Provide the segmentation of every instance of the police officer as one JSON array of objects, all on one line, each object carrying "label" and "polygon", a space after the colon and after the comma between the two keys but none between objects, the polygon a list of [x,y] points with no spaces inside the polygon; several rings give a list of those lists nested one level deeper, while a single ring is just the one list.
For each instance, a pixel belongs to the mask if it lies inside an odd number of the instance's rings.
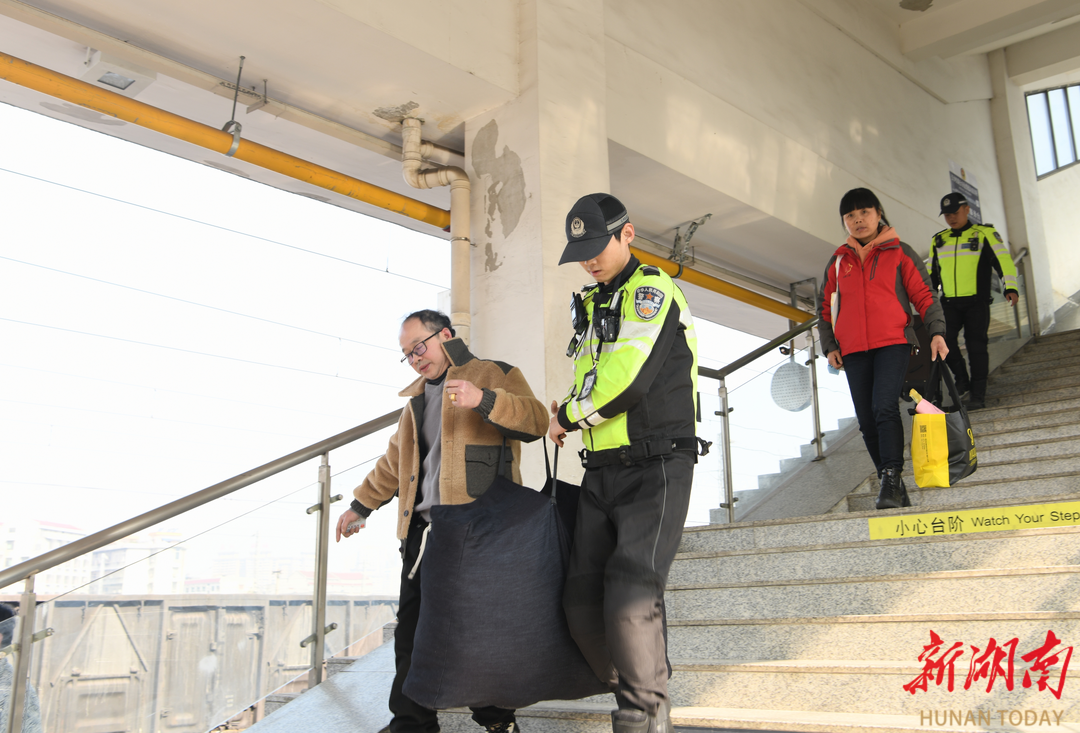
[{"label": "police officer", "polygon": [[567,352],[574,360],[574,383],[562,403],[553,402],[548,436],[560,447],[568,431],[582,430],[585,449],[581,454],[585,472],[564,599],[570,630],[593,670],[616,693],[619,709],[611,713],[614,733],[668,733],[671,729],[663,598],[668,572],[681,539],[699,442],[695,435],[697,358],[695,329],[684,296],[671,278],[657,267],[642,265],[629,251],[635,233],[624,206],[612,195],[600,193],[579,198],[565,219],[567,243],[559,263],[579,262],[594,281],[572,299],[575,332]]},{"label": "police officer", "polygon": [[[1012,307],[1018,302],[1017,273],[1009,249],[993,225],[976,225],[969,220],[970,208],[963,194],[954,192],[942,197],[940,211],[949,227],[934,235],[931,248],[932,265],[931,276],[935,290],[940,286],[943,296],[941,301],[946,321],[946,341],[949,351],[946,361],[953,373],[958,391],[962,394],[971,391],[967,403],[969,409],[984,408],[989,365],[988,345],[991,293],[991,269],[996,270],[1003,282],[1005,297]],[[960,330],[963,330],[971,369],[970,377],[957,343]]]}]

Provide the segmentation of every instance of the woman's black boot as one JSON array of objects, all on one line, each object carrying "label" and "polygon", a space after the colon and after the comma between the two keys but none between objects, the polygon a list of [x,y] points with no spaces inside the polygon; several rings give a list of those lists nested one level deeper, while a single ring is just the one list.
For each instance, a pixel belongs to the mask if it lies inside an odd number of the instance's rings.
[{"label": "woman's black boot", "polygon": [[906,491],[902,483],[899,470],[895,468],[887,468],[882,471],[880,479],[880,491],[875,507],[880,510],[895,508],[900,508],[906,495]]},{"label": "woman's black boot", "polygon": [[905,485],[902,476],[899,479],[901,491],[901,507],[908,507],[912,506],[912,504]]}]

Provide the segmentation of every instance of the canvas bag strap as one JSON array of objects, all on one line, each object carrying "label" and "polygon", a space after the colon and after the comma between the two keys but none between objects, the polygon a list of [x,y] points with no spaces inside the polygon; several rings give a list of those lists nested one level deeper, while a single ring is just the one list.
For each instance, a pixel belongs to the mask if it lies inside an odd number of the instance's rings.
[{"label": "canvas bag strap", "polygon": [[559,452],[559,447],[555,445],[554,466],[554,470],[549,459],[547,448],[547,442],[545,437],[544,445],[545,466],[548,480],[552,488],[551,495],[551,502],[556,504],[557,480],[556,481]]},{"label": "canvas bag strap", "polygon": [[963,416],[966,421],[969,417],[966,408],[961,400],[953,378],[949,369],[944,367],[944,363],[941,358],[932,360],[930,381],[936,393],[940,395],[940,384],[943,379],[948,393],[952,398],[954,406]]}]

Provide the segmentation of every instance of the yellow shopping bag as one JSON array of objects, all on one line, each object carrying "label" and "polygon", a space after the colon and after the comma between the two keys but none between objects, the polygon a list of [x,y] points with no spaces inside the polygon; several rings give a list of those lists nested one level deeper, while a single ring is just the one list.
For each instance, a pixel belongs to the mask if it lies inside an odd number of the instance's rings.
[{"label": "yellow shopping bag", "polygon": [[[953,398],[955,412],[933,414],[929,413],[917,413],[913,416],[911,450],[915,482],[921,488],[954,486],[958,481],[972,474],[977,469],[977,455],[974,438],[966,408],[962,405],[950,374],[945,369],[941,369],[941,374]],[[930,382],[937,387],[936,373],[941,361],[934,361]]]}]

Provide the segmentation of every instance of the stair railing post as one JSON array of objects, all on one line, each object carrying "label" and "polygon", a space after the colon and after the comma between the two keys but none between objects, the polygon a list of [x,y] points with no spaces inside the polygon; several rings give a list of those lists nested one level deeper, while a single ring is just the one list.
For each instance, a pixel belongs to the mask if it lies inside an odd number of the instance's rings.
[{"label": "stair railing post", "polygon": [[316,563],[314,578],[315,583],[313,601],[313,622],[312,635],[305,640],[311,642],[311,670],[309,674],[308,685],[309,689],[321,683],[323,676],[323,668],[326,628],[326,619],[328,564],[330,498],[330,477],[329,453],[323,453],[319,472],[319,498],[317,524],[317,540]]},{"label": "stair railing post", "polygon": [[36,596],[34,592],[35,574],[31,574],[26,578],[18,612],[20,622],[16,668],[10,694],[6,729],[12,733],[21,733],[25,706],[25,698],[29,683],[36,610]]},{"label": "stair railing post", "polygon": [[720,377],[719,382],[720,411],[723,437],[722,443],[723,451],[722,450],[724,469],[724,501],[721,506],[726,507],[728,515],[728,523],[735,523],[735,502],[733,484],[733,475],[731,463],[731,446],[729,414],[731,411],[725,377]]},{"label": "stair railing post", "polygon": [[816,455],[813,461],[824,460],[823,449],[823,434],[821,428],[821,422],[818,387],[818,379],[816,369],[816,351],[814,335],[812,330],[808,333],[809,343],[809,362],[812,390],[812,403],[814,438],[813,443],[816,447]]}]

